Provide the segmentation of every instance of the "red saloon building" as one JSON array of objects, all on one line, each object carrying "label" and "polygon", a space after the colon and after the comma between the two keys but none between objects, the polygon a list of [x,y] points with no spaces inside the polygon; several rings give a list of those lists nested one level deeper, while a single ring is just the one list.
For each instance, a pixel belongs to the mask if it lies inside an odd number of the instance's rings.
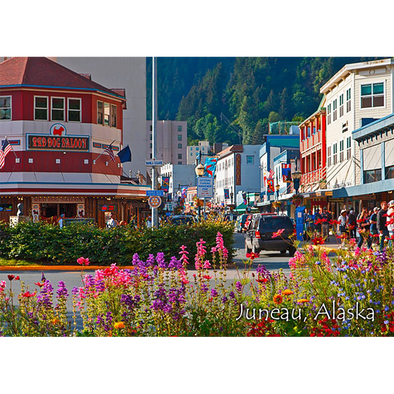
[{"label": "red saloon building", "polygon": [[[104,225],[110,212],[115,212],[118,219],[127,221],[130,215],[140,216],[141,210],[147,205],[143,202],[148,186],[121,183],[122,165],[116,154],[123,148],[122,114],[126,101],[121,89],[109,89],[91,80],[89,75],[80,75],[47,58],[41,57],[10,58],[0,63],[0,144],[7,140],[14,150],[7,154],[4,165],[0,170],[0,220],[8,221],[10,216],[16,215],[18,203],[23,202],[23,214],[30,217],[35,221],[58,217],[63,213],[68,218],[93,218],[100,226]],[[114,156],[104,151],[111,146]]]}]

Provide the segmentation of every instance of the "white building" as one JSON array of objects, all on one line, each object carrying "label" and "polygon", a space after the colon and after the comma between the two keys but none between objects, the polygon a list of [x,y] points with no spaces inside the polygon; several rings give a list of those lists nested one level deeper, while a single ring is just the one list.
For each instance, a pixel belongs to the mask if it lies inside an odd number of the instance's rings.
[{"label": "white building", "polygon": [[[169,189],[168,194],[171,195],[172,199],[176,199],[175,198],[184,186],[185,187],[196,186],[196,180],[195,165],[176,165],[169,163],[163,165],[160,169],[160,177],[169,177]],[[161,179],[158,181],[161,182]]]},{"label": "white building", "polygon": [[219,153],[218,161],[216,166],[215,179],[215,191],[214,200],[216,204],[240,204],[242,200],[241,192],[252,193],[258,193],[260,188],[259,177],[259,157],[260,145],[233,145]]},{"label": "white building", "polygon": [[352,131],[394,112],[393,107],[393,90],[394,58],[346,65],[331,78],[319,91],[326,96],[326,111],[327,127],[326,131],[327,145],[327,189],[334,189],[359,184],[360,176],[360,170],[367,171],[372,161],[364,160],[362,169],[360,169],[360,157],[358,145],[352,140]]}]

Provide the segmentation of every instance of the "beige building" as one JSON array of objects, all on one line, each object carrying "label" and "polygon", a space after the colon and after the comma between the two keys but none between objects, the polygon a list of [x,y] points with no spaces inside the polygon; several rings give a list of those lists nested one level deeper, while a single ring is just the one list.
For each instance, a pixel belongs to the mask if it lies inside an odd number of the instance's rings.
[{"label": "beige building", "polygon": [[[170,121],[166,120],[164,121],[157,121],[157,128],[156,159],[159,160],[163,160],[163,163],[170,163],[176,165],[182,165],[187,164],[186,156],[187,138],[187,121]],[[152,159],[152,121],[146,121],[146,133],[147,137],[145,153],[146,151],[146,159]]]},{"label": "beige building", "polygon": [[325,97],[326,116],[327,126],[326,132],[327,154],[327,189],[334,189],[356,185],[360,183],[360,172],[368,170],[368,161],[361,164],[358,145],[352,140],[352,131],[394,112],[393,105],[393,89],[394,59],[383,59],[374,61],[350,64],[346,65],[331,78],[326,84],[321,87],[320,91]]}]

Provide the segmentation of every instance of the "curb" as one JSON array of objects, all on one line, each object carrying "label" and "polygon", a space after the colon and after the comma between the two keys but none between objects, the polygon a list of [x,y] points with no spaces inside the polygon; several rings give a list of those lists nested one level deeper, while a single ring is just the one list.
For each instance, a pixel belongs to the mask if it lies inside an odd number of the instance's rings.
[{"label": "curb", "polygon": [[[64,265],[48,266],[34,265],[29,266],[0,266],[0,271],[94,271],[100,269],[102,270],[111,266],[94,266],[96,265],[89,266],[82,266]],[[117,266],[118,268],[123,269],[133,269],[133,266]]]}]

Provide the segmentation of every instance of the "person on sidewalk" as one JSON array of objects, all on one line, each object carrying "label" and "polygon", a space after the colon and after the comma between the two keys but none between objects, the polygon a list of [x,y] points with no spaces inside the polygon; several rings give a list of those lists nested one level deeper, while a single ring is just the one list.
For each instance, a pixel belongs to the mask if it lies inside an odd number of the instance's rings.
[{"label": "person on sidewalk", "polygon": [[353,209],[352,208],[349,212],[348,220],[349,238],[356,238],[356,233],[357,221],[355,213]]},{"label": "person on sidewalk", "polygon": [[372,212],[372,214],[370,217],[370,232],[372,239],[372,243],[377,244],[378,244],[378,237],[379,233],[377,229],[377,214],[379,210],[379,208],[377,207],[375,207]]},{"label": "person on sidewalk", "polygon": [[329,242],[329,223],[332,219],[332,216],[330,212],[328,212],[327,207],[323,207],[323,211],[321,215],[322,225],[322,235],[325,240],[325,242]]},{"label": "person on sidewalk", "polygon": [[389,236],[389,232],[386,225],[387,219],[387,210],[388,206],[386,201],[382,201],[381,204],[381,208],[377,215],[377,228],[379,232],[380,236],[380,250],[381,252],[384,248],[384,242],[387,236],[388,238]]},{"label": "person on sidewalk", "polygon": [[358,243],[358,247],[361,248],[365,238],[367,241],[368,248],[371,248],[372,242],[372,240],[369,234],[370,221],[369,219],[368,212],[366,207],[363,207],[361,212],[358,217],[357,221],[359,234],[360,235]]},{"label": "person on sidewalk", "polygon": [[339,227],[339,232],[342,239],[342,245],[344,245],[344,240],[347,234],[347,221],[348,223],[347,216],[347,212],[346,210],[342,210],[340,216],[338,217]]},{"label": "person on sidewalk", "polygon": [[394,235],[394,200],[391,200],[388,204],[387,219],[387,223],[386,221],[387,227],[387,229],[389,233],[390,241],[393,239]]},{"label": "person on sidewalk", "polygon": [[319,207],[317,207],[315,211],[314,220],[314,225],[316,230],[319,234],[320,235],[322,234],[321,223],[322,216],[321,215]]}]

